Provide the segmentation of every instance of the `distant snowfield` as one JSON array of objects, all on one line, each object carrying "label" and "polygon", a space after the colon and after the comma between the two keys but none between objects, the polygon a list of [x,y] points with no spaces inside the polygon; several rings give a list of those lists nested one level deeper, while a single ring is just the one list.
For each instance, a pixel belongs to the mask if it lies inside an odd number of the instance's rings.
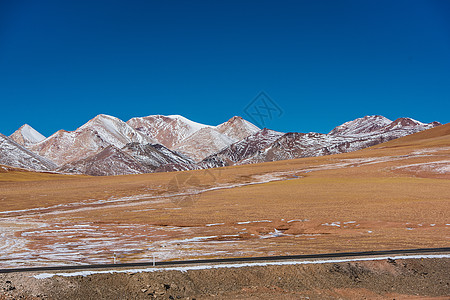
[{"label": "distant snowfield", "polygon": [[42,273],[31,276],[37,279],[46,279],[55,276],[73,277],[74,276],[87,276],[95,274],[133,273],[150,272],[176,271],[185,272],[195,270],[215,269],[224,268],[258,267],[274,266],[293,265],[320,264],[349,262],[370,261],[375,261],[391,259],[399,260],[412,259],[435,259],[450,258],[450,254],[446,254],[442,255],[400,255],[359,258],[337,259],[313,260],[284,261],[278,262],[266,262],[244,263],[234,263],[200,265],[177,267],[155,267],[139,269],[110,270],[86,271],[59,273]]}]

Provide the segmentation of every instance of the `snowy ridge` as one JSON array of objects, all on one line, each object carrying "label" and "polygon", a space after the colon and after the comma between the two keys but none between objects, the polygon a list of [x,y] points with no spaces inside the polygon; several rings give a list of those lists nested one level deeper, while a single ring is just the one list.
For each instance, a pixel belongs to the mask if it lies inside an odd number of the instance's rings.
[{"label": "snowy ridge", "polygon": [[11,139],[20,144],[26,147],[28,145],[37,143],[45,139],[45,137],[29,125],[25,124],[22,126],[11,135],[10,136]]},{"label": "snowy ridge", "polygon": [[197,123],[178,115],[162,116],[164,115],[153,115],[145,117],[133,118],[126,123],[139,132],[151,138],[157,142],[171,149],[180,142],[193,134],[203,128],[208,128],[213,126]]},{"label": "snowy ridge", "polygon": [[4,165],[32,170],[47,171],[52,170],[56,168],[56,164],[51,161],[40,156],[30,151],[24,147],[13,140],[7,137],[0,133],[0,164]]}]

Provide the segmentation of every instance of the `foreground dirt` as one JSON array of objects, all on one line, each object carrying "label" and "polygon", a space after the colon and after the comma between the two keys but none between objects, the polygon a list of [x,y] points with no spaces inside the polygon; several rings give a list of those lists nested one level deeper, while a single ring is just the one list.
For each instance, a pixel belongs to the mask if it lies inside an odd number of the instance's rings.
[{"label": "foreground dirt", "polygon": [[28,273],[0,275],[0,299],[156,299],[450,299],[450,259],[428,259],[387,260],[283,266],[250,267],[179,271],[163,271],[143,273],[94,274],[87,276],[63,277],[57,276],[45,279],[36,279]]}]

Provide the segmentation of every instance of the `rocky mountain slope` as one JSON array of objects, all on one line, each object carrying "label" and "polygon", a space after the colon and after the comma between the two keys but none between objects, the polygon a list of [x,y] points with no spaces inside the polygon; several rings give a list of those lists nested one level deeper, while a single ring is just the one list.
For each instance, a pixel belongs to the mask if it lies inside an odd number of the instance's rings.
[{"label": "rocky mountain slope", "polygon": [[201,166],[209,167],[230,165],[235,164],[243,164],[292,159],[296,158],[327,155],[355,151],[382,143],[401,137],[441,125],[438,121],[426,124],[409,118],[400,118],[392,122],[387,118],[380,116],[367,116],[343,124],[333,129],[329,134],[311,133],[287,133],[277,139],[268,145],[262,146],[250,156],[248,155],[235,155],[240,152],[230,149],[225,149],[219,153],[207,158],[200,163]]},{"label": "rocky mountain slope", "polygon": [[282,133],[265,128],[241,140],[230,145],[219,152],[207,157],[198,164],[204,168],[218,167],[232,165],[238,162],[253,156],[268,147],[285,133]]},{"label": "rocky mountain slope", "polygon": [[124,122],[117,118],[106,115],[99,115],[74,131],[70,132],[61,130],[44,140],[36,144],[31,145],[29,149],[38,154],[51,160],[60,166],[64,164],[86,158],[101,151],[111,145],[120,148],[131,142],[136,142],[145,144],[154,142],[153,139],[140,133]]},{"label": "rocky mountain slope", "polygon": [[22,126],[11,135],[10,136],[11,139],[20,144],[26,147],[27,146],[37,143],[45,139],[45,137],[29,125],[25,124]]},{"label": "rocky mountain slope", "polygon": [[112,144],[100,152],[80,160],[67,163],[58,169],[59,172],[69,173],[84,174],[95,176],[104,176],[134,174],[149,173],[168,170],[172,171],[187,170],[195,168],[193,161],[159,144],[143,144],[135,142],[125,145],[121,150]]},{"label": "rocky mountain slope", "polygon": [[56,168],[56,165],[52,162],[32,152],[5,135],[0,134],[0,164],[15,167],[28,169],[42,171],[47,171]]}]

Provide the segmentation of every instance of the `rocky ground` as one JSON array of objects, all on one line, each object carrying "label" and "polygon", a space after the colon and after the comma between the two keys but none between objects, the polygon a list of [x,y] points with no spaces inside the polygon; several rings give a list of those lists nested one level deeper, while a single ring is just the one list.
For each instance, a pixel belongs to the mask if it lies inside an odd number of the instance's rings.
[{"label": "rocky ground", "polygon": [[0,274],[0,299],[177,299],[450,299],[450,258],[426,258],[424,259],[407,259],[330,263],[320,264],[226,268],[180,271],[166,271],[135,273],[93,274],[86,276],[78,276],[68,277],[56,276],[44,279],[35,279],[31,273]]}]

